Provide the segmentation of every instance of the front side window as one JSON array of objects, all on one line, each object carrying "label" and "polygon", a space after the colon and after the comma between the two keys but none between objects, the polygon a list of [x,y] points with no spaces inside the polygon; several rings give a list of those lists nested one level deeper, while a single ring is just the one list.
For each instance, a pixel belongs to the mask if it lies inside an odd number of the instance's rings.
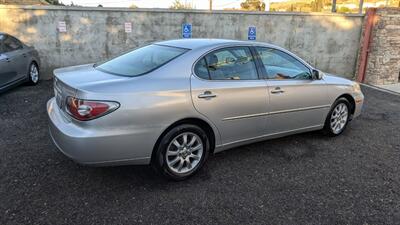
[{"label": "front side window", "polygon": [[101,64],[96,66],[96,69],[106,72],[118,75],[127,76],[138,76],[147,73],[160,67],[165,64],[189,50],[187,49],[167,46],[155,45],[149,45],[144,47],[136,49],[132,51],[112,59]]},{"label": "front side window", "polygon": [[4,52],[9,52],[14,51],[20,49],[22,49],[23,46],[22,45],[18,40],[10,36],[6,35],[3,39],[3,48]]},{"label": "front side window", "polygon": [[195,65],[195,72],[197,76],[204,79],[219,80],[253,80],[258,79],[258,75],[256,69],[255,63],[250,50],[248,47],[230,47],[228,48],[220,49],[208,54]]},{"label": "front side window", "polygon": [[288,54],[276,49],[269,48],[263,47],[255,47],[266,71],[268,79],[283,79],[281,80],[288,79],[313,79],[309,69],[303,64],[293,57]]}]

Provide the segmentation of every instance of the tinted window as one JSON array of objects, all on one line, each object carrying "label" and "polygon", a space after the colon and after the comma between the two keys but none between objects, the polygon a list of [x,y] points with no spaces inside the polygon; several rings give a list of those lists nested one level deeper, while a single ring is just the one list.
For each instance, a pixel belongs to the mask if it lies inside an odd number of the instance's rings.
[{"label": "tinted window", "polygon": [[0,34],[0,53],[4,53],[3,46],[3,41],[5,37],[3,34]]},{"label": "tinted window", "polygon": [[210,77],[209,78],[209,73],[207,68],[207,64],[204,58],[200,60],[195,66],[194,71],[195,69],[195,74],[199,77],[203,79],[209,79]]},{"label": "tinted window", "polygon": [[297,60],[293,57],[281,51],[274,49],[269,48],[257,47],[256,49],[264,66],[267,73],[267,77],[270,79],[311,79],[312,77],[309,69],[303,64]]},{"label": "tinted window", "polygon": [[6,35],[3,41],[3,48],[4,52],[9,52],[17,50],[22,48],[23,47],[21,43],[16,39],[10,36]]},{"label": "tinted window", "polygon": [[150,45],[145,47],[139,48],[130,52],[117,57],[112,59],[97,66],[96,68],[100,70],[114,74],[126,76],[136,76],[144,74],[153,70],[165,64],[187,51],[187,49],[166,46],[154,45]]},{"label": "tinted window", "polygon": [[247,47],[229,47],[231,48],[226,48],[207,54],[203,59],[199,61],[195,67],[195,71],[196,75],[204,79],[208,79],[205,72],[204,67],[207,66],[210,79],[215,80],[249,80],[258,79],[258,75],[256,70],[255,63],[249,48]]}]

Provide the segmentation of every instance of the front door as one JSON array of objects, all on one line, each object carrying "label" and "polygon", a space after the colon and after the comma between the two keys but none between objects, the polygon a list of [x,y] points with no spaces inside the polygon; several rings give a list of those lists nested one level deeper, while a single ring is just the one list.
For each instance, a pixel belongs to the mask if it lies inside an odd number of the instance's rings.
[{"label": "front door", "polygon": [[239,46],[220,49],[210,53],[200,60],[195,67],[195,74],[191,76],[192,99],[196,110],[205,116],[217,126],[220,132],[223,144],[229,144],[244,140],[251,139],[265,134],[266,120],[266,108],[268,99],[268,95],[265,80],[259,78],[256,68],[254,59],[249,47],[244,46]]},{"label": "front door", "polygon": [[287,132],[316,127],[323,125],[326,116],[330,108],[324,81],[313,78],[311,70],[301,62],[294,57],[282,51],[276,49],[263,47],[256,47],[256,51],[264,67],[268,88],[270,98],[268,108],[269,113],[267,123],[268,134],[273,134]]}]

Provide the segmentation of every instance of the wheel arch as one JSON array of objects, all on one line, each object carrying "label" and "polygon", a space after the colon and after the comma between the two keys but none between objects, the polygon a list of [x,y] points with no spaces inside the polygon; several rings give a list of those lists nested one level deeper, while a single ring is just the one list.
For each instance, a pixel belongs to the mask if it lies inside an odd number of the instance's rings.
[{"label": "wheel arch", "polygon": [[40,70],[39,65],[39,64],[36,59],[32,59],[30,63],[29,64],[30,66],[33,62],[37,67],[39,71]]},{"label": "wheel arch", "polygon": [[158,146],[159,145],[162,138],[165,134],[175,127],[179,125],[185,124],[189,124],[196,125],[203,129],[206,133],[210,141],[210,153],[213,153],[215,148],[216,139],[216,135],[212,127],[209,123],[202,119],[191,117],[179,120],[173,123],[166,128],[159,136],[152,150],[151,160],[153,160],[155,151]]},{"label": "wheel arch", "polygon": [[355,107],[356,105],[355,100],[351,94],[349,94],[345,93],[345,94],[340,95],[335,101],[341,98],[344,98],[349,101],[349,102],[351,106],[350,111],[351,115],[354,115],[355,111]]}]

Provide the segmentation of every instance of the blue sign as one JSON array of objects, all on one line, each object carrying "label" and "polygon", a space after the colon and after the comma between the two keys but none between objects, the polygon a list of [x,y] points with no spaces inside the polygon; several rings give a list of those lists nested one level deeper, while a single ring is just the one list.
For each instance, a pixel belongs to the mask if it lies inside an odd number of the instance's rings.
[{"label": "blue sign", "polygon": [[250,26],[248,29],[248,40],[256,40],[256,27],[254,26]]},{"label": "blue sign", "polygon": [[192,36],[192,25],[190,24],[183,24],[182,27],[182,38],[191,38]]}]

